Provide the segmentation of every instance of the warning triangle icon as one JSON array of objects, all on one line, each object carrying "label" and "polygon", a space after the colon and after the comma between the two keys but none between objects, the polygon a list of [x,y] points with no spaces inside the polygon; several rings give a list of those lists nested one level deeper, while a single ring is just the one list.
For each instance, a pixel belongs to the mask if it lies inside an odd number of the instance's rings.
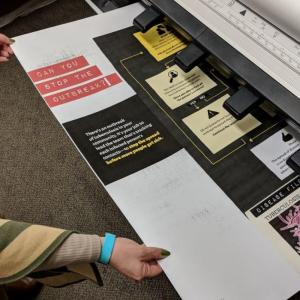
[{"label": "warning triangle icon", "polygon": [[244,10],[240,12],[241,15],[245,16],[247,12],[247,10]]},{"label": "warning triangle icon", "polygon": [[219,114],[220,113],[215,111],[209,110],[208,111],[208,118],[211,119]]}]

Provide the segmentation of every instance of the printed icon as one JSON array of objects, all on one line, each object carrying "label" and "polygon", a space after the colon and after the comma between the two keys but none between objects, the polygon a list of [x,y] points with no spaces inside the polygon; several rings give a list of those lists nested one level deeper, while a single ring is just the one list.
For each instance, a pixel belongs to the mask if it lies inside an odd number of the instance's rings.
[{"label": "printed icon", "polygon": [[290,133],[286,133],[282,132],[282,138],[283,142],[288,142],[292,140],[293,138],[293,137]]},{"label": "printed icon", "polygon": [[244,10],[239,13],[243,16],[245,16],[247,12],[247,11],[248,10]]},{"label": "printed icon", "polygon": [[178,72],[174,70],[171,70],[168,74],[168,75],[170,78],[170,83],[173,83],[174,79],[178,77]]},{"label": "printed icon", "polygon": [[195,110],[199,110],[200,108],[197,104],[197,100],[194,100],[188,104],[193,107]]},{"label": "printed icon", "polygon": [[167,31],[167,30],[165,26],[163,25],[158,25],[156,31],[157,29],[157,31],[160,36],[168,32]]},{"label": "printed icon", "polygon": [[208,111],[208,118],[211,119],[219,114],[220,113],[215,111],[209,110]]},{"label": "printed icon", "polygon": [[161,36],[167,33],[172,31],[172,28],[170,26],[161,24],[159,25],[158,25],[156,29],[157,33]]}]

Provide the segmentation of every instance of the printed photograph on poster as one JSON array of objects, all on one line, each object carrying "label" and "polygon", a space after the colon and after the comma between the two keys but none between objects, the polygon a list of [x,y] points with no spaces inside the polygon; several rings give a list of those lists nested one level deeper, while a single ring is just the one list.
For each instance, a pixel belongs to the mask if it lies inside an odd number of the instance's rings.
[{"label": "printed photograph on poster", "polygon": [[269,223],[295,251],[300,255],[300,200],[280,214]]},{"label": "printed photograph on poster", "polygon": [[300,194],[300,177],[298,176],[278,190],[266,198],[248,211],[246,212],[246,216],[271,240],[274,245],[296,269],[300,272]]}]

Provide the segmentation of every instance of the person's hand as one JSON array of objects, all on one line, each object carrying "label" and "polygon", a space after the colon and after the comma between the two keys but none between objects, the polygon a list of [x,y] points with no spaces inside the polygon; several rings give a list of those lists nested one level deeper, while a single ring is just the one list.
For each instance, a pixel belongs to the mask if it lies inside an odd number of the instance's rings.
[{"label": "person's hand", "polygon": [[[145,278],[151,278],[157,276],[163,272],[160,266],[156,261],[166,257],[170,255],[169,251],[163,249],[151,247],[147,247],[144,245],[140,245],[133,241],[125,238],[117,238],[115,244],[110,261],[110,265],[121,273],[130,278],[137,281],[140,281]],[[102,243],[103,245],[103,238]]]},{"label": "person's hand", "polygon": [[13,41],[6,36],[0,33],[0,63],[8,61],[11,55],[13,55],[13,51],[10,46],[13,42]]}]

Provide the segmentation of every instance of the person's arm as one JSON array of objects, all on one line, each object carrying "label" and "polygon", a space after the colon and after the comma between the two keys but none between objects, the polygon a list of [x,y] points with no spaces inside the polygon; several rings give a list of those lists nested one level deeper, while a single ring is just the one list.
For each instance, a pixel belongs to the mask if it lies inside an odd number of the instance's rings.
[{"label": "person's arm", "polygon": [[89,279],[101,285],[101,279],[97,269],[93,263],[103,261],[103,257],[99,258],[109,251],[110,265],[128,277],[135,280],[141,280],[145,278],[153,277],[160,274],[163,271],[156,261],[169,255],[168,251],[158,248],[147,247],[139,244],[131,240],[122,238],[117,238],[113,247],[106,247],[107,243],[103,242],[103,238],[93,235],[84,235],[76,233],[72,231],[49,227],[0,219],[0,244],[1,248],[0,263],[0,285],[12,283],[28,276],[33,278],[44,284],[51,286],[58,287],[77,282],[83,279]]},{"label": "person's arm", "polygon": [[13,40],[8,38],[8,37],[0,33],[0,63],[3,62],[7,62],[11,56],[12,54],[13,56],[13,51],[10,46],[13,42]]},{"label": "person's arm", "polygon": [[[157,260],[167,257],[170,253],[168,251],[158,248],[148,247],[138,244],[131,240],[123,238],[117,238],[113,250],[110,261],[110,265],[129,278],[139,281],[145,278],[150,278],[158,275],[163,271],[157,262]],[[35,271],[44,271],[54,269],[73,264],[90,263],[94,263],[98,261],[101,253],[101,246],[104,242],[104,238],[96,235],[87,235],[74,233],[66,239],[66,241]]]}]

